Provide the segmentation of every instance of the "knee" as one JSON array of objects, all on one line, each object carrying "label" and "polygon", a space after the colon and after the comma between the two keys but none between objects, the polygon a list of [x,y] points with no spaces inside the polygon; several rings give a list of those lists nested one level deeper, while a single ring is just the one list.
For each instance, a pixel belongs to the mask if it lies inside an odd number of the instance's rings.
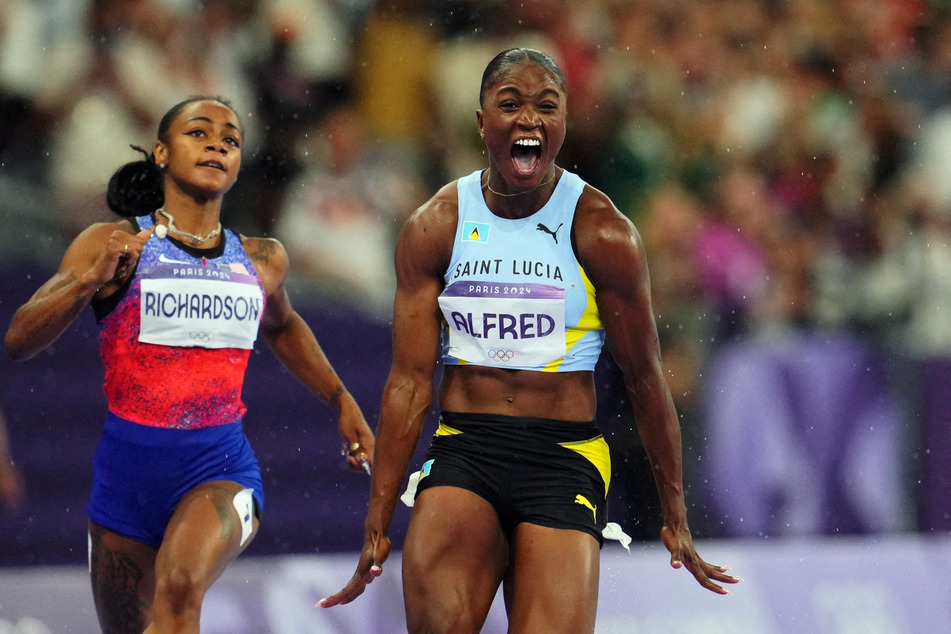
[{"label": "knee", "polygon": [[192,570],[185,566],[174,566],[165,574],[156,579],[156,604],[160,596],[163,600],[162,604],[167,605],[174,614],[181,614],[194,610],[200,610],[205,590],[198,575]]}]

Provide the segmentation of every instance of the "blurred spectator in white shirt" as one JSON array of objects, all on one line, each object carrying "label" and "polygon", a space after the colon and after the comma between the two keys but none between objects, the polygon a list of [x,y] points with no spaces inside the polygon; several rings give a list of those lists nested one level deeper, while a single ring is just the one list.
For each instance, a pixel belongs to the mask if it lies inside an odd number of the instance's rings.
[{"label": "blurred spectator in white shirt", "polygon": [[388,319],[391,313],[395,282],[393,255],[396,235],[403,220],[423,199],[423,188],[417,175],[405,164],[389,157],[378,147],[368,144],[364,125],[357,110],[347,103],[331,107],[320,120],[314,133],[302,136],[304,170],[288,189],[286,201],[275,228],[275,235],[286,246],[295,268],[296,279],[308,290],[362,310],[372,317]]}]

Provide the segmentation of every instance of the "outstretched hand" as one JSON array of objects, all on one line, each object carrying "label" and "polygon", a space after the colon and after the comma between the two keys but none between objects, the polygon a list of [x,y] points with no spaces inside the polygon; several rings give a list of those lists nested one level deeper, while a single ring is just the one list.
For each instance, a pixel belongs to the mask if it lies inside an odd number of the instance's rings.
[{"label": "outstretched hand", "polygon": [[351,602],[364,592],[368,584],[381,575],[383,571],[382,567],[389,555],[391,543],[389,539],[378,535],[372,536],[368,535],[366,540],[355,572],[345,587],[336,593],[320,600],[315,606],[326,608]]},{"label": "outstretched hand", "polygon": [[735,584],[742,579],[725,573],[730,569],[726,566],[709,564],[697,554],[689,529],[685,526],[675,529],[665,524],[661,531],[661,539],[667,549],[671,554],[671,567],[676,568],[686,567],[701,585],[711,591],[720,594],[729,594],[731,593],[716,582]]}]

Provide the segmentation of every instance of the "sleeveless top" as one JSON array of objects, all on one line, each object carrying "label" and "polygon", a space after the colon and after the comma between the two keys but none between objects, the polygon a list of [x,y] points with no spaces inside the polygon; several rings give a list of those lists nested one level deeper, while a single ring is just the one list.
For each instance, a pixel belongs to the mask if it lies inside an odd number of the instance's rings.
[{"label": "sleeveless top", "polygon": [[[201,250],[191,248],[170,237],[160,238],[154,233],[144,247],[134,275],[124,291],[93,305],[100,325],[100,348],[105,367],[104,389],[110,412],[124,419],[148,426],[175,429],[195,429],[239,422],[247,410],[240,397],[246,368],[266,303],[264,288],[237,234],[226,229],[217,248]],[[133,219],[142,230],[152,227],[154,220],[150,216]]]},{"label": "sleeveless top", "polygon": [[512,369],[552,372],[594,370],[605,336],[595,297],[595,289],[575,256],[570,235],[577,202],[586,183],[579,176],[564,170],[551,197],[542,209],[526,218],[506,219],[494,215],[484,202],[480,170],[458,180],[458,218],[450,265],[444,276],[445,288],[438,299],[443,316],[443,359],[449,365],[471,364]]}]

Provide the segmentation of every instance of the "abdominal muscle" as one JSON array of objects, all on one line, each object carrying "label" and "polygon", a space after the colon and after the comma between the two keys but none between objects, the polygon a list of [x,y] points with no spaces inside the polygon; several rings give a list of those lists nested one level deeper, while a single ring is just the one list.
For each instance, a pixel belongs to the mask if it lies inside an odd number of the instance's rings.
[{"label": "abdominal muscle", "polygon": [[568,421],[589,422],[594,419],[596,408],[596,398],[593,372],[582,371],[555,373],[520,370],[511,370],[481,366],[445,366],[440,391],[440,407],[446,411],[547,418]]}]

